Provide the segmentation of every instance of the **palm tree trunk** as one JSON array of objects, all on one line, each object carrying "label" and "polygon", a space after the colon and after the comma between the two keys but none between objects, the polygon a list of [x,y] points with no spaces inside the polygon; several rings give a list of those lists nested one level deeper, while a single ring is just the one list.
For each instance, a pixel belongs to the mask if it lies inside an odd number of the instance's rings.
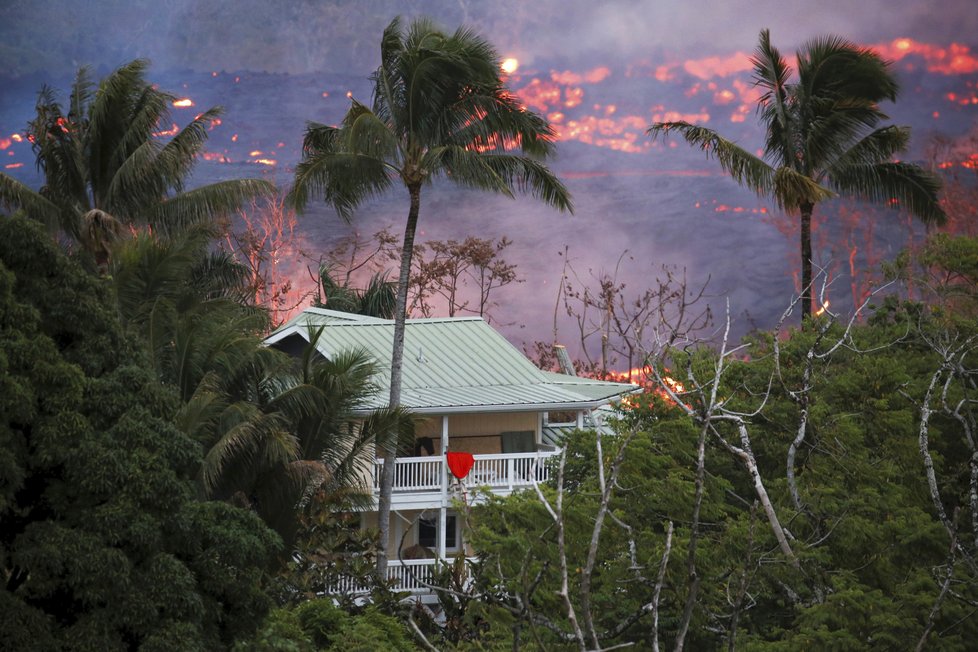
[{"label": "palm tree trunk", "polygon": [[[410,207],[403,240],[395,313],[394,317],[395,321],[391,361],[389,407],[393,408],[400,405],[407,298],[412,263],[413,247],[420,205],[420,183],[408,187],[410,195]],[[390,513],[397,448],[397,433],[390,433],[388,445],[382,454],[384,460],[378,504],[378,527],[381,548],[377,558],[377,569],[378,579],[382,582],[386,581],[388,560],[387,553],[390,540]]]},{"label": "palm tree trunk", "polygon": [[811,231],[811,221],[814,207],[813,203],[805,203],[800,206],[801,218],[800,238],[801,250],[801,270],[802,274],[801,287],[802,320],[812,315],[813,295],[812,256]]}]

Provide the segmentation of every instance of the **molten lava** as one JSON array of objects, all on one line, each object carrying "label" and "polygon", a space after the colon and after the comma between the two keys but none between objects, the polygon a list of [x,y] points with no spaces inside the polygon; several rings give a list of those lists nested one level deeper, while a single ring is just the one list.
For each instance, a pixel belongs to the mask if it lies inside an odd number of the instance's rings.
[{"label": "molten lava", "polygon": [[171,128],[166,130],[157,131],[152,134],[155,137],[164,137],[175,136],[179,131],[179,127],[174,123],[172,123]]},{"label": "molten lava", "polygon": [[518,59],[514,58],[506,58],[501,62],[500,67],[505,74],[510,75],[516,72],[519,67],[519,63]]}]

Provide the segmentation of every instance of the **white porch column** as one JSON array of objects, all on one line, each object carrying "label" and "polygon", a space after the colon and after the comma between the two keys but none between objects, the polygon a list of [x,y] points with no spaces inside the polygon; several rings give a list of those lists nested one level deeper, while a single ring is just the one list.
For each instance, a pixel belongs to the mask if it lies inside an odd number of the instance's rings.
[{"label": "white porch column", "polygon": [[443,415],[442,420],[441,447],[442,458],[441,467],[441,501],[439,513],[437,540],[437,557],[444,560],[446,553],[445,539],[447,524],[448,488],[448,470],[446,454],[448,450],[448,437],[449,419],[448,415]]},{"label": "white porch column", "polygon": [[576,412],[576,427],[579,429],[583,429],[584,425],[584,412],[580,410]]}]

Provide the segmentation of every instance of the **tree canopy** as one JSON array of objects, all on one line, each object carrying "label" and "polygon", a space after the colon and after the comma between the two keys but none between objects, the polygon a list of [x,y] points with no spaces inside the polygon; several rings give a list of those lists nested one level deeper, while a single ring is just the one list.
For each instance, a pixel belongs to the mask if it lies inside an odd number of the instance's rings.
[{"label": "tree canopy", "polygon": [[139,341],[128,338],[119,325],[108,288],[65,257],[38,225],[23,218],[0,219],[0,414],[0,560],[4,587],[0,592],[0,625],[5,649],[97,650],[140,649],[222,649],[253,628],[270,603],[260,587],[265,569],[280,543],[255,515],[223,503],[197,501],[191,474],[200,460],[200,447],[172,425],[179,397],[158,383]]}]

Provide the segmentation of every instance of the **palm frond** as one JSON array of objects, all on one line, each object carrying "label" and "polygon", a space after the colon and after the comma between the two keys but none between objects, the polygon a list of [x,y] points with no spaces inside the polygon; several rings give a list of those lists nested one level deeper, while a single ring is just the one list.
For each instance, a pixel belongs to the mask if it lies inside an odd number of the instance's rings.
[{"label": "palm frond", "polygon": [[[268,469],[288,464],[298,459],[298,441],[284,427],[280,416],[263,414],[252,403],[238,402],[228,408],[222,416],[221,437],[208,448],[199,473],[199,477],[206,494],[212,496],[221,488],[228,492],[228,480],[234,489],[250,485],[252,480]],[[236,469],[234,473],[228,472],[232,468]]]},{"label": "palm frond", "polygon": [[888,205],[905,210],[925,223],[940,225],[946,223],[946,214],[938,199],[938,194],[941,187],[940,179],[933,174],[916,165],[902,162],[885,162],[872,165],[849,165],[832,171],[830,178],[832,185],[842,194]]},{"label": "palm frond", "polygon": [[71,122],[80,123],[87,118],[87,111],[92,99],[94,95],[94,85],[91,79],[91,69],[87,66],[82,66],[77,72],[71,91],[68,117]]},{"label": "palm frond", "polygon": [[394,319],[396,307],[396,282],[389,281],[384,273],[378,272],[371,277],[366,288],[362,291],[357,313],[387,319]]},{"label": "palm frond", "polygon": [[891,160],[893,156],[906,149],[909,143],[910,135],[909,127],[890,125],[873,131],[851,145],[829,164],[825,166],[824,176],[833,177],[837,171],[852,165],[873,165]]},{"label": "palm frond", "polygon": [[787,97],[786,88],[791,72],[786,60],[780,52],[770,41],[770,29],[762,29],[759,36],[759,43],[751,59],[754,70],[754,83],[764,91],[759,101],[763,105],[771,105],[774,109],[779,121],[783,124],[787,122],[785,108]]},{"label": "palm frond", "polygon": [[275,193],[275,186],[268,181],[255,179],[239,179],[219,182],[190,190],[169,198],[157,205],[150,215],[148,220],[151,225],[162,233],[170,234],[193,225],[210,224],[213,220],[229,215],[246,203],[261,198],[272,197]]},{"label": "palm frond", "polygon": [[392,186],[391,171],[385,160],[365,155],[336,150],[319,150],[307,156],[296,166],[294,183],[286,198],[287,203],[299,211],[303,211],[311,195],[324,196],[326,202],[334,206],[340,216],[348,220],[356,208],[368,198],[381,195]]},{"label": "palm frond", "polygon": [[888,62],[871,49],[861,47],[844,38],[836,36],[822,36],[808,41],[798,54],[799,83],[807,97],[860,98],[875,102],[885,99],[895,100],[899,86]]},{"label": "palm frond", "polygon": [[101,203],[105,208],[129,223],[136,222],[139,211],[148,204],[152,205],[163,197],[167,189],[166,182],[153,172],[153,167],[162,146],[156,140],[150,139],[145,141],[129,155],[115,171],[102,199]]},{"label": "palm frond", "polygon": [[114,166],[121,164],[122,158],[117,158],[120,145],[129,129],[133,108],[148,86],[143,76],[148,66],[148,60],[137,59],[116,69],[101,81],[89,109],[87,136],[87,164],[90,183],[94,197],[104,197],[110,183]]},{"label": "palm frond", "polygon": [[410,411],[402,407],[386,408],[372,412],[360,423],[364,438],[372,438],[376,445],[378,451],[391,450],[397,447],[407,445],[413,445],[417,419]]},{"label": "palm frond", "polygon": [[520,150],[530,155],[544,158],[550,156],[554,151],[555,132],[546,120],[535,113],[522,110],[517,98],[500,87],[479,92],[475,90],[467,93],[447,111],[443,111],[440,117],[443,123],[438,130],[444,133],[443,140],[460,146],[477,148],[483,151],[495,151]]},{"label": "palm frond", "polygon": [[208,252],[198,259],[189,270],[188,279],[189,288],[193,296],[206,300],[223,298],[244,305],[254,302],[251,273],[248,267],[235,259],[233,255],[222,250]]},{"label": "palm frond", "polygon": [[[63,115],[61,107],[50,88],[45,87],[39,92],[35,110],[35,116],[28,126],[28,136],[35,154],[37,169],[44,173],[45,183],[40,192],[62,207],[62,219],[75,217],[93,208],[86,184],[87,170],[84,158],[85,145],[84,123],[74,123]],[[77,226],[77,222],[69,218],[68,224],[62,224],[73,236],[78,234],[73,228]]]},{"label": "palm frond", "polygon": [[429,151],[426,155],[425,166],[434,170],[443,170],[453,182],[463,186],[496,192],[512,197],[514,189],[519,192],[528,194],[561,211],[573,212],[573,203],[568,190],[563,184],[544,164],[525,156],[502,153],[486,153],[455,146],[448,146]]},{"label": "palm frond", "polygon": [[62,225],[62,210],[54,203],[15,179],[0,171],[0,204],[8,210],[23,210],[28,217],[44,224],[50,229],[54,229]]},{"label": "palm frond", "polygon": [[342,128],[338,133],[342,138],[341,151],[387,161],[396,161],[400,155],[398,142],[394,137],[389,128],[382,120],[367,107],[354,100],[350,108],[344,116]]},{"label": "palm frond", "polygon": [[147,135],[138,148],[128,154],[115,171],[103,202],[117,213],[124,213],[129,221],[146,221],[148,216],[143,214],[148,206],[155,206],[171,191],[181,192],[184,180],[189,175],[208,134],[207,129],[211,122],[222,113],[222,109],[215,107],[199,115],[165,144]]},{"label": "palm frond", "polygon": [[876,104],[865,99],[855,98],[830,99],[822,98],[812,98],[807,102],[810,108],[806,121],[806,139],[803,144],[806,171],[813,175],[825,168],[841,157],[851,148],[853,143],[867,136],[886,116],[880,112]]},{"label": "palm frond", "polygon": [[781,209],[794,210],[806,204],[813,205],[821,201],[831,198],[833,194],[830,190],[820,185],[810,177],[789,167],[781,167],[776,170],[774,177],[773,195]]},{"label": "palm frond", "polygon": [[119,112],[125,116],[124,130],[104,169],[104,179],[99,179],[99,183],[93,183],[97,189],[96,196],[101,200],[107,192],[115,172],[131,154],[144,143],[153,139],[153,130],[157,125],[169,123],[169,107],[174,97],[157,89],[144,82],[142,89],[134,89],[131,106],[119,107]]},{"label": "palm frond", "polygon": [[211,443],[213,429],[221,414],[228,406],[227,396],[220,388],[219,378],[214,372],[210,372],[201,379],[190,399],[182,404],[174,418],[174,422],[178,429],[202,444]]},{"label": "palm frond", "polygon": [[774,189],[774,170],[766,162],[732,142],[722,137],[713,130],[681,121],[654,123],[647,132],[654,140],[659,134],[666,135],[672,132],[677,132],[691,145],[698,147],[710,157],[716,158],[722,169],[731,175],[739,184],[747,186],[760,195],[769,195]]}]

